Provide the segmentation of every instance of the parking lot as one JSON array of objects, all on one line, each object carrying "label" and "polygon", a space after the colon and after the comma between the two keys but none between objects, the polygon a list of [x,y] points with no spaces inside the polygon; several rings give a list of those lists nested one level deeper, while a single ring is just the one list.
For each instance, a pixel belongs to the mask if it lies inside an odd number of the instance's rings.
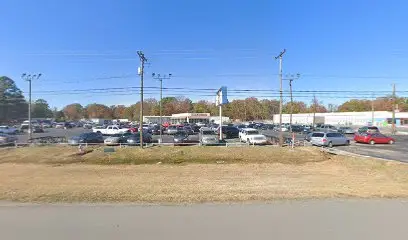
[{"label": "parking lot", "polygon": [[[373,145],[356,143],[352,141],[353,135],[348,135],[352,143],[348,146],[337,146],[333,148],[356,154],[359,154],[372,157],[408,162],[408,157],[406,153],[408,146],[408,136],[394,136],[396,141],[394,145],[380,144]],[[33,138],[49,136],[56,137],[64,137],[68,139],[86,132],[90,132],[93,130],[80,128],[64,129],[46,128],[44,133],[34,133]],[[278,132],[270,130],[265,130],[261,133],[268,137],[277,139],[279,136]],[[17,135],[18,143],[26,143],[28,139],[28,133]],[[198,144],[199,140],[198,134],[189,135],[189,143],[194,144]],[[163,134],[163,143],[173,143],[173,136]],[[294,139],[303,140],[305,135],[303,134],[296,134]],[[227,143],[238,143],[240,139],[227,139]],[[157,143],[160,137],[159,135],[153,135],[153,142]],[[293,136],[289,132],[283,132],[284,138],[287,138]]]}]

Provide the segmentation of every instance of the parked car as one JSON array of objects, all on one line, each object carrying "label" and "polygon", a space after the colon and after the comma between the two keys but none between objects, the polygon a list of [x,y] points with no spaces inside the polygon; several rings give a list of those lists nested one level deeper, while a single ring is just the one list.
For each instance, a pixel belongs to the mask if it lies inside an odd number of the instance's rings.
[{"label": "parked car", "polygon": [[338,130],[335,126],[327,124],[323,124],[322,126],[321,124],[319,128],[318,126],[318,130],[324,132],[338,132]]},{"label": "parked car", "polygon": [[[130,135],[127,139],[127,144],[132,146],[141,144],[140,143],[140,133]],[[145,130],[143,133],[143,142],[146,143],[151,143],[152,141],[152,135]]]},{"label": "parked car", "polygon": [[273,130],[274,129],[274,125],[272,124],[265,124],[260,128],[263,130]]},{"label": "parked car", "polygon": [[377,128],[379,127],[373,126],[363,126],[365,127],[360,127],[357,132],[360,134],[363,133],[378,133],[381,131]]},{"label": "parked car", "polygon": [[174,136],[174,141],[173,139],[174,145],[181,145],[185,144],[189,142],[189,140],[188,136],[189,136],[186,131],[178,131]]},{"label": "parked car", "polygon": [[117,145],[123,143],[127,143],[128,138],[133,135],[132,133],[128,132],[121,134],[116,134],[112,135],[104,140],[104,144],[107,145]]},{"label": "parked car", "polygon": [[240,142],[241,141],[251,144],[265,144],[267,143],[267,139],[265,135],[260,134],[258,130],[253,128],[243,128],[239,133]]},{"label": "parked car", "polygon": [[313,132],[311,136],[311,140],[309,141],[313,144],[311,145],[324,146],[331,147],[339,145],[349,145],[350,143],[349,139],[344,136],[343,134],[336,132]]},{"label": "parked car", "polygon": [[202,145],[215,145],[219,143],[219,138],[210,128],[206,127],[202,127],[200,130],[199,135],[199,140]]},{"label": "parked car", "polygon": [[191,126],[194,132],[195,133],[199,133],[202,126],[197,125],[193,125]]},{"label": "parked car", "polygon": [[[44,131],[42,127],[38,126],[32,126],[31,131],[33,133],[44,133]],[[27,131],[30,132],[30,130]]]},{"label": "parked car", "polygon": [[298,125],[291,125],[289,130],[292,132],[297,133],[302,133],[303,131],[303,127]]},{"label": "parked car", "polygon": [[[223,139],[225,139],[238,138],[240,130],[237,128],[233,126],[222,126]],[[216,130],[216,132],[219,136],[220,132],[220,130],[219,126]]]},{"label": "parked car", "polygon": [[65,123],[56,123],[55,128],[64,128],[65,127]]},{"label": "parked car", "polygon": [[194,134],[194,131],[191,126],[184,126],[183,129],[188,135],[190,135]]},{"label": "parked car", "polygon": [[7,126],[0,126],[0,133],[9,134],[15,134],[19,133],[19,130],[16,128],[11,127]]},{"label": "parked car", "polygon": [[83,128],[86,129],[92,129],[93,128],[93,124],[89,123],[85,123],[84,125],[83,123]]},{"label": "parked car", "polygon": [[348,127],[339,127],[338,131],[343,134],[354,134],[355,132],[352,128]]},{"label": "parked car", "polygon": [[110,125],[105,128],[95,128],[94,127],[93,132],[100,133],[104,135],[125,134],[123,133],[130,132],[128,128],[122,128],[121,126],[117,125]]},{"label": "parked car", "polygon": [[103,135],[99,133],[91,132],[89,133],[83,133],[78,136],[74,136],[67,142],[71,145],[76,145],[84,143],[104,143]]},{"label": "parked car", "polygon": [[6,145],[14,143],[16,140],[17,142],[17,137],[15,136],[3,133],[0,133],[0,145]]},{"label": "parked car", "polygon": [[354,141],[361,143],[368,143],[372,145],[377,144],[393,144],[395,143],[395,139],[391,137],[386,136],[380,133],[363,133],[359,134],[356,134],[354,137]]},{"label": "parked car", "polygon": [[160,135],[160,126],[158,125],[154,125],[154,126],[150,128],[152,134],[155,135]]},{"label": "parked car", "polygon": [[309,132],[311,133],[307,133],[305,136],[304,140],[310,142],[311,141],[311,137],[313,133],[314,132]]},{"label": "parked car", "polygon": [[172,125],[168,127],[166,133],[169,135],[173,135],[177,133],[178,132],[183,130],[183,127],[181,127],[174,125]]}]

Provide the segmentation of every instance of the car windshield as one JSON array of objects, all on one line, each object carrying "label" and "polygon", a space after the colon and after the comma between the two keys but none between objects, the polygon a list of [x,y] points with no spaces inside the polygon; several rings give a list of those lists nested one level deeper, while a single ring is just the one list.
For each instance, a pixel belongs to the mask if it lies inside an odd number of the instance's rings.
[{"label": "car windshield", "polygon": [[247,131],[247,135],[256,135],[260,133],[257,131]]},{"label": "car windshield", "polygon": [[216,134],[212,131],[207,131],[209,130],[205,131],[202,131],[202,134],[205,135],[214,135]]},{"label": "car windshield", "polygon": [[183,131],[180,131],[175,134],[177,136],[187,136],[187,133]]},{"label": "car windshield", "polygon": [[89,136],[89,133],[82,133],[84,134],[81,134],[80,133],[79,138],[85,138]]}]

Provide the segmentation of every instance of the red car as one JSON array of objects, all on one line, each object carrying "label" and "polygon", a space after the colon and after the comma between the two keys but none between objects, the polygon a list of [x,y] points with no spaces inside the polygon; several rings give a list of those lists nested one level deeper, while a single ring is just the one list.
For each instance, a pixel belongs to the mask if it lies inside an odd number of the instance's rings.
[{"label": "red car", "polygon": [[386,144],[393,144],[395,141],[395,139],[386,136],[380,133],[363,133],[361,134],[357,134],[354,136],[354,140],[355,142],[364,143],[368,143],[372,145],[379,143]]}]

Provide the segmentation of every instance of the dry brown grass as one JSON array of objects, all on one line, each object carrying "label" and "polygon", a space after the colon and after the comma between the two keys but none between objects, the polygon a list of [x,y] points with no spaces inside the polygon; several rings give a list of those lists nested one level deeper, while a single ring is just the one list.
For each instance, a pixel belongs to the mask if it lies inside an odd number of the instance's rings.
[{"label": "dry brown grass", "polygon": [[[269,156],[269,159],[276,159],[271,163],[246,162],[226,164],[191,164],[175,165],[171,164],[131,165],[118,165],[72,164],[57,165],[51,164],[24,164],[19,160],[15,163],[6,163],[0,164],[0,200],[47,202],[115,202],[170,203],[220,202],[265,201],[280,199],[326,198],[349,197],[367,198],[378,197],[408,197],[408,165],[399,163],[347,157],[332,156],[330,160],[323,156],[326,161],[310,162],[304,161],[276,160],[283,154],[281,149],[277,149],[276,156]],[[321,156],[317,150],[307,148],[299,151],[310,151],[310,155]],[[2,162],[11,157],[6,154],[2,154]],[[264,153],[259,153],[253,158],[262,158]],[[97,151],[95,155],[89,154],[90,159],[100,155]],[[263,148],[256,148],[252,150],[244,148],[248,151],[263,150]],[[31,158],[27,158],[23,161],[31,162]],[[130,154],[127,149],[122,154]],[[186,151],[191,148],[181,148]],[[49,155],[55,154],[50,150]],[[290,155],[284,155],[286,159]]]},{"label": "dry brown grass", "polygon": [[94,151],[82,156],[78,155],[78,151],[77,147],[63,146],[45,147],[29,147],[14,149],[0,150],[0,163],[33,163],[56,164],[84,163],[95,164],[155,164],[159,162],[166,164],[197,163],[215,163],[219,162],[230,163],[273,163],[296,164],[301,164],[309,162],[317,162],[324,161],[329,159],[328,155],[313,148],[284,149],[270,146],[260,147],[200,147],[196,146],[182,147],[175,147],[171,146],[163,147],[154,147],[143,149],[137,148],[121,148],[117,147],[114,153],[104,153],[104,147],[87,148]]}]

